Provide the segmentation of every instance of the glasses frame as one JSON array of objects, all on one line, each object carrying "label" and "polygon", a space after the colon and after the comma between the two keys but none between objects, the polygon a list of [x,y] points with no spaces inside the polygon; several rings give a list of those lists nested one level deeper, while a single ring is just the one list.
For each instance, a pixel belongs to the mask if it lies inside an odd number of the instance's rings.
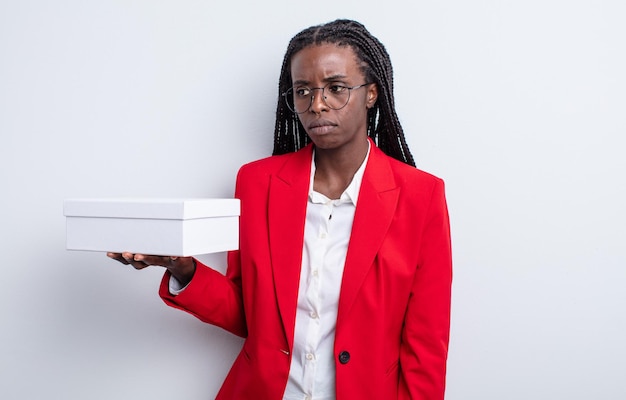
[{"label": "glasses frame", "polygon": [[[358,85],[350,87],[335,83],[336,82],[330,82],[322,87],[318,87],[310,88],[306,86],[297,86],[298,87],[304,87],[311,91],[310,101],[308,107],[303,111],[299,112],[295,110],[295,100],[294,102],[293,109],[290,104],[288,96],[293,96],[294,91],[296,86],[293,86],[283,93],[281,95],[284,99],[286,105],[289,110],[297,114],[303,114],[309,111],[314,101],[315,95],[315,90],[321,90],[323,103],[328,107],[333,110],[340,110],[346,107],[349,102],[351,95],[352,90],[359,89],[375,82],[368,82]],[[324,95],[324,90],[331,85],[341,86],[348,90],[348,96],[345,104],[339,108],[335,108],[328,104]]]}]

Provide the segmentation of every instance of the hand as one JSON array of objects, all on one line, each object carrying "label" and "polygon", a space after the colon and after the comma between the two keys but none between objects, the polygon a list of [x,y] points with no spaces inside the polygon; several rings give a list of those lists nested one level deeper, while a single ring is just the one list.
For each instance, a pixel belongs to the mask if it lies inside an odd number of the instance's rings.
[{"label": "hand", "polygon": [[160,266],[164,267],[184,286],[190,282],[195,272],[196,266],[195,260],[191,257],[160,256],[152,255],[135,254],[127,252],[119,253],[108,252],[106,256],[126,265],[131,265],[138,270],[151,266]]}]

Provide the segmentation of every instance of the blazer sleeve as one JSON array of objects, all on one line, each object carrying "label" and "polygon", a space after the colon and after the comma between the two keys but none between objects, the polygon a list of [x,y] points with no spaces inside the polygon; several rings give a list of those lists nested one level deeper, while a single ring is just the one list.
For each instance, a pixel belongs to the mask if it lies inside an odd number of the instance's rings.
[{"label": "blazer sleeve", "polygon": [[225,276],[219,272],[197,261],[197,267],[193,278],[187,287],[179,295],[172,295],[169,291],[170,272],[165,272],[159,290],[159,295],[167,305],[186,311],[203,321],[220,327],[232,333],[245,338],[247,333],[240,280],[239,251],[233,251],[228,253],[228,268]]},{"label": "blazer sleeve", "polygon": [[[169,285],[170,273],[166,271],[159,289],[159,295],[167,305],[186,311],[203,321],[220,327],[236,335],[243,337],[247,337],[247,328],[243,301],[241,279],[241,263],[240,250],[228,252],[227,261],[228,267],[225,275],[197,261],[197,268],[191,281],[185,289],[177,295],[172,295],[169,291]],[[238,174],[235,197],[239,198],[241,181]]]},{"label": "blazer sleeve", "polygon": [[443,181],[437,179],[432,191],[419,247],[418,264],[413,283],[402,333],[400,355],[401,374],[399,385],[399,399],[416,400],[444,400],[446,365],[449,339],[452,271],[450,227]]}]

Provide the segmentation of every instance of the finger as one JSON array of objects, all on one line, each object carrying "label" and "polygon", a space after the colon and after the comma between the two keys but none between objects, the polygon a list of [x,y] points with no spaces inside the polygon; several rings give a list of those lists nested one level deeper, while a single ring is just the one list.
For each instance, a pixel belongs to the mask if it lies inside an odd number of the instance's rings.
[{"label": "finger", "polygon": [[141,255],[128,252],[124,252],[123,254],[122,252],[122,258],[124,259],[125,263],[132,266],[136,269],[140,270],[150,265],[145,263],[141,260]]},{"label": "finger", "polygon": [[128,264],[132,264],[136,255],[132,253],[128,252],[124,252],[122,253],[122,257]]},{"label": "finger", "polygon": [[130,263],[136,270],[140,270],[145,268],[151,265],[147,264],[146,264],[140,261],[134,261]]},{"label": "finger", "polygon": [[121,263],[125,265],[129,265],[129,261],[124,258],[122,254],[123,253],[107,252],[107,256],[112,259]]},{"label": "finger", "polygon": [[145,262],[144,258],[143,260],[143,255],[139,254],[129,254],[130,257],[128,258],[129,264],[133,266],[135,269],[140,270],[145,268],[151,265],[150,263]]},{"label": "finger", "polygon": [[134,260],[143,262],[144,264],[158,266],[166,267],[170,267],[174,265],[178,257],[172,256],[145,255],[141,254],[136,254]]}]

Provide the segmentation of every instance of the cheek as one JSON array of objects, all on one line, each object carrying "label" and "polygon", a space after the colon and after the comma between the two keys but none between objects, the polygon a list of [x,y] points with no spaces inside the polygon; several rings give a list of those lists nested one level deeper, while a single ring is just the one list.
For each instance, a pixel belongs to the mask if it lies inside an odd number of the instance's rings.
[{"label": "cheek", "polygon": [[362,115],[367,115],[367,113],[370,108],[374,103],[370,101],[369,97],[364,95],[362,95],[357,98],[353,104],[353,112],[355,113],[359,113]]},{"label": "cheek", "polygon": [[366,123],[367,119],[368,109],[366,101],[360,98],[357,104],[357,102],[348,110],[348,114],[343,118],[348,118],[352,119],[352,124],[360,124],[361,122]]},{"label": "cheek", "polygon": [[305,127],[307,126],[307,113],[303,113],[305,114],[301,114],[297,115],[297,118],[300,123]]}]

